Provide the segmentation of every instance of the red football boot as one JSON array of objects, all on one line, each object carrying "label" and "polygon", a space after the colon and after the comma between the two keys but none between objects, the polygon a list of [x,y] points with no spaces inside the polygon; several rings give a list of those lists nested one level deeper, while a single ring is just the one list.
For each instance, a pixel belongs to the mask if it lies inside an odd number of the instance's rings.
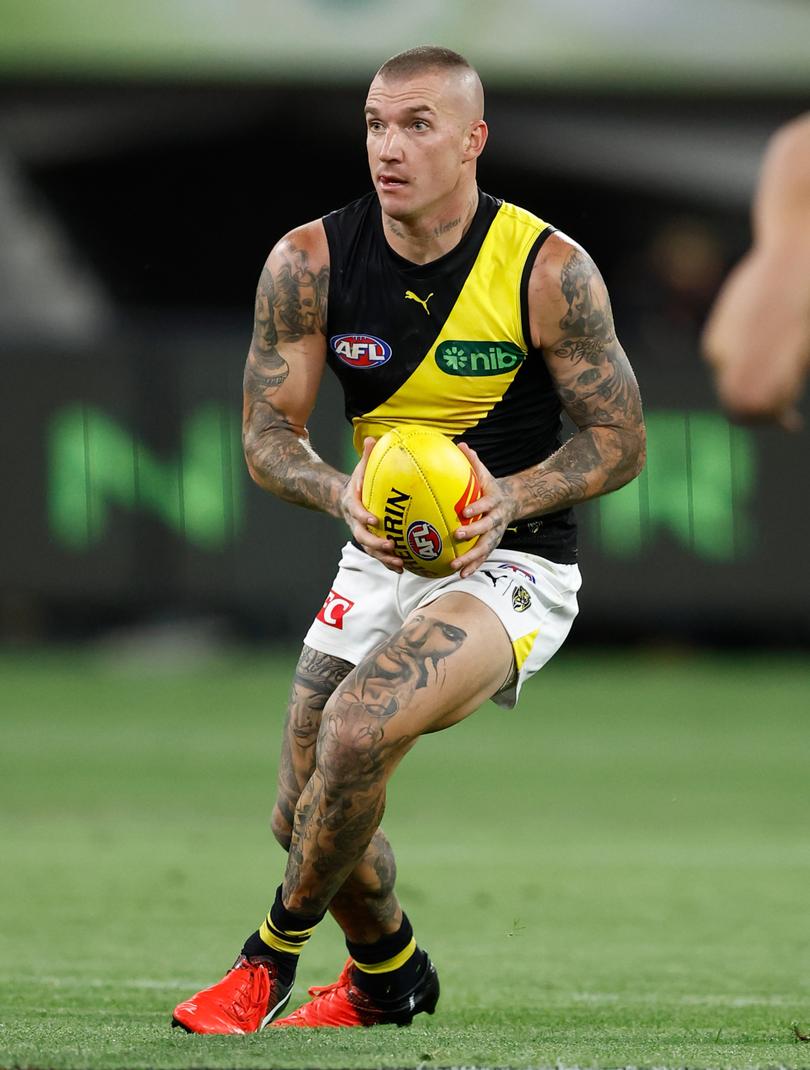
[{"label": "red football boot", "polygon": [[308,994],[314,998],[291,1014],[272,1022],[271,1028],[367,1026],[390,1023],[402,1026],[410,1025],[415,1014],[423,1012],[434,1013],[439,997],[439,983],[436,970],[429,958],[425,955],[425,969],[414,989],[395,1000],[376,1000],[357,987],[354,981],[354,965],[351,957],[346,963],[337,981],[329,985],[311,987]]},{"label": "red football boot", "polygon": [[262,1029],[287,1006],[293,985],[282,985],[277,978],[275,964],[269,961],[251,961],[241,955],[233,967],[221,981],[200,991],[190,999],[179,1004],[173,1012],[172,1025],[196,1034],[246,1034]]}]

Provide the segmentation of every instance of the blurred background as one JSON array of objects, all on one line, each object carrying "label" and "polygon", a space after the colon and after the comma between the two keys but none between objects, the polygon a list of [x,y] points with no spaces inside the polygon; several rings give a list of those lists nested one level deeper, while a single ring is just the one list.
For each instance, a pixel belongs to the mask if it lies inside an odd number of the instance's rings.
[{"label": "blurred background", "polygon": [[[385,57],[419,43],[439,43],[463,52],[485,79],[491,138],[479,172],[482,188],[533,210],[582,242],[597,260],[611,289],[619,332],[638,374],[649,417],[649,464],[641,478],[621,492],[579,509],[584,585],[573,643],[642,642],[763,645],[807,649],[809,641],[807,437],[730,426],[718,409],[698,353],[698,334],[719,283],[749,242],[748,207],[763,147],[776,125],[807,107],[810,85],[810,6],[801,0],[517,0],[496,5],[472,0],[233,0],[71,0],[0,0],[0,327],[3,518],[0,540],[0,635],[8,645],[127,637],[298,642],[328,588],[344,533],[335,521],[278,503],[249,483],[239,448],[240,386],[256,281],[269,248],[290,227],[341,206],[368,189],[362,110],[367,83]],[[349,437],[338,392],[328,379],[311,426],[315,446],[330,462],[349,470]]]},{"label": "blurred background", "polygon": [[[808,435],[731,426],[719,410],[697,348],[700,330],[721,280],[749,243],[748,203],[770,132],[810,103],[810,3],[794,0],[0,0],[0,805],[5,833],[0,852],[0,1066],[189,1066],[188,1048],[167,1032],[168,1008],[217,976],[272,897],[283,859],[269,832],[274,760],[297,646],[329,587],[345,532],[337,521],[280,503],[249,482],[239,447],[241,384],[257,279],[270,247],[291,227],[341,206],[368,190],[362,109],[369,80],[385,57],[421,43],[461,50],[483,74],[491,134],[479,175],[483,189],[528,208],[581,241],[601,265],[646,404],[650,460],[640,480],[581,509],[582,610],[564,649],[527,689],[513,716],[488,705],[453,731],[425,738],[395,777],[385,820],[401,864],[400,893],[441,966],[445,994],[431,1047],[399,1048],[387,1033],[369,1066],[434,1058],[434,1065],[797,1066],[791,1019],[806,1021],[810,1000],[808,741],[810,622]],[[354,466],[340,397],[328,373],[310,429],[316,449],[345,471]],[[325,924],[302,965],[301,986],[328,981],[344,955],[336,926]],[[508,942],[511,968],[494,987],[487,968]],[[305,1065],[348,1065],[345,1044],[332,1062],[308,1046]],[[522,1021],[530,1022],[525,1046],[504,1055]],[[268,1065],[256,1046],[237,1065]],[[236,1065],[224,1047],[204,1065]],[[644,1042],[626,1044],[628,1021]]]}]

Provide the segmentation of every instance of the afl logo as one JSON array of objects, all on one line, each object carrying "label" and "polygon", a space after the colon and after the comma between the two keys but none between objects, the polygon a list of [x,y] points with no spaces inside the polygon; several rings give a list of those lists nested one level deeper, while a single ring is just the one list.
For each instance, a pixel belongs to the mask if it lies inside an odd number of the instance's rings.
[{"label": "afl logo", "polygon": [[358,334],[341,334],[330,338],[330,344],[337,357],[345,364],[350,367],[363,369],[376,367],[386,363],[392,356],[391,346],[383,340],[374,336]]},{"label": "afl logo", "polygon": [[419,558],[430,561],[435,560],[439,557],[442,551],[442,540],[438,532],[432,525],[425,521],[416,521],[407,528],[407,543],[412,553]]}]

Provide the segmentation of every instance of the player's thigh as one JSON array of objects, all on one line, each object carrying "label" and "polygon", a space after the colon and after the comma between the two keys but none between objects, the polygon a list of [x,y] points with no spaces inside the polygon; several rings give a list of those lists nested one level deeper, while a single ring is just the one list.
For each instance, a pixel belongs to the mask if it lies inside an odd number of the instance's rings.
[{"label": "player's thigh", "polygon": [[501,688],[513,671],[514,657],[510,641],[495,612],[469,594],[452,591],[410,614],[401,628],[375,648],[349,673],[327,704],[318,744],[318,766],[329,780],[353,785],[359,789],[383,782],[420,735],[450,726],[463,718]]},{"label": "player's thigh", "polygon": [[[422,687],[412,710],[413,719],[418,722],[421,734],[451,726],[472,713],[502,688],[514,673],[514,655],[510,639],[498,615],[488,606],[466,592],[450,590],[433,601],[413,611],[402,629],[411,644],[418,649],[423,670]],[[445,654],[453,640],[453,650]],[[464,633],[459,641],[458,632]]]}]

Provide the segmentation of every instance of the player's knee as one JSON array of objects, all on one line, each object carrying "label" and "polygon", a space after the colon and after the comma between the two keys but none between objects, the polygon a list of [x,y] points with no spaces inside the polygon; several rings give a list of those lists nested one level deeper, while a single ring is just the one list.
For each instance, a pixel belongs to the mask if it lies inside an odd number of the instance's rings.
[{"label": "player's knee", "polygon": [[324,720],[317,747],[316,768],[322,775],[327,793],[333,795],[356,791],[358,785],[370,786],[373,782],[384,784],[399,755],[396,739],[388,739],[384,732],[384,718],[352,708],[349,712],[338,703],[330,708],[328,703],[324,713]]},{"label": "player's knee", "polygon": [[285,851],[289,851],[292,837],[292,824],[282,811],[278,803],[274,807],[271,817],[271,829],[274,837],[278,843],[282,846]]}]

